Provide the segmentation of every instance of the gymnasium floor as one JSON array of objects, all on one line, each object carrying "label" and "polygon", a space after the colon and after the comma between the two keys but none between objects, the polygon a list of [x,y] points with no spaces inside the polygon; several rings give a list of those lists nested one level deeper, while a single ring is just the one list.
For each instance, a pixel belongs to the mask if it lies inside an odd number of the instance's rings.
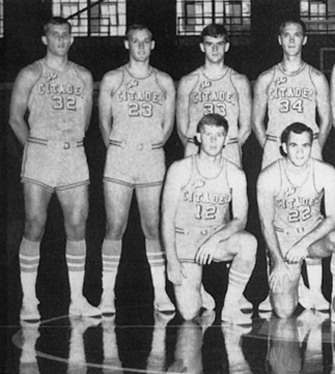
[{"label": "gymnasium floor", "polygon": [[[65,238],[62,213],[57,199],[53,197],[50,203],[46,228],[41,247],[41,260],[37,284],[37,291],[42,319],[39,323],[20,323],[21,291],[19,277],[18,250],[23,231],[24,219],[22,188],[20,181],[21,149],[9,131],[7,140],[6,167],[6,266],[0,269],[0,285],[6,292],[1,304],[0,345],[3,349],[0,358],[0,373],[41,374],[82,373],[213,373],[217,374],[240,373],[335,373],[335,354],[332,341],[335,331],[330,322],[328,313],[298,310],[297,315],[288,320],[279,320],[269,315],[258,315],[256,306],[266,295],[266,281],[264,277],[264,259],[260,253],[253,276],[246,290],[246,295],[254,304],[252,325],[240,327],[220,323],[220,316],[226,288],[227,276],[225,264],[214,264],[204,269],[204,283],[207,290],[215,297],[217,304],[215,312],[202,314],[198,321],[184,322],[178,314],[171,315],[155,314],[152,308],[153,292],[148,264],[145,256],[143,236],[141,232],[135,197],[132,205],[116,284],[117,312],[115,316],[92,319],[69,319],[67,315],[69,300],[68,280],[65,262]],[[87,135],[85,145],[91,174],[90,197],[90,210],[87,226],[87,260],[84,293],[93,305],[98,305],[101,293],[101,248],[105,227],[105,216],[101,181],[104,162],[104,149],[97,125],[93,124]],[[249,184],[253,186],[256,176],[253,168],[260,163],[257,155],[251,158],[252,142],[245,150],[245,159],[254,161],[246,165]],[[260,238],[252,188],[250,192],[250,208],[248,229]],[[175,133],[168,144],[167,163],[180,157]],[[324,277],[324,291],[329,300],[331,290],[329,272]],[[172,285],[168,284],[167,291],[173,300]],[[325,261],[325,268],[329,270],[329,262]]]}]

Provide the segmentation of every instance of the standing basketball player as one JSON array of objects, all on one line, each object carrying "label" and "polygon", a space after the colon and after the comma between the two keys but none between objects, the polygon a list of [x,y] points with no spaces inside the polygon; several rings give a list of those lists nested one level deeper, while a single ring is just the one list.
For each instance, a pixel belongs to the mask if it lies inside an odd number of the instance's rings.
[{"label": "standing basketball player", "polygon": [[199,152],[199,148],[195,138],[198,121],[205,115],[211,113],[218,113],[227,119],[229,126],[229,131],[226,145],[223,150],[223,155],[240,167],[242,167],[241,148],[249,136],[251,131],[251,95],[249,82],[245,76],[238,73],[225,64],[225,54],[229,49],[230,44],[227,32],[223,25],[211,24],[204,28],[201,34],[200,50],[205,54],[205,64],[182,78],[178,86],[177,107],[177,127],[180,138],[185,148],[185,157]]},{"label": "standing basketball player", "polygon": [[129,53],[129,62],[117,69],[109,72],[104,76],[101,85],[99,101],[100,123],[104,143],[108,149],[104,175],[104,189],[107,219],[107,229],[102,249],[103,265],[103,291],[100,309],[103,313],[115,313],[114,296],[115,280],[121,253],[122,238],[126,228],[132,196],[135,189],[141,219],[141,224],[145,238],[146,252],[151,271],[155,295],[154,308],[160,311],[174,311],[174,306],[165,292],[165,261],[159,237],[159,210],[161,189],[165,173],[165,160],[163,146],[170,135],[173,127],[175,104],[175,93],[174,84],[170,76],[152,67],[149,62],[151,52],[155,45],[150,30],[143,25],[133,25],[128,30],[124,44]]},{"label": "standing basketball player", "polygon": [[[44,27],[45,35],[41,38],[47,49],[46,56],[21,70],[14,85],[10,109],[10,124],[19,140],[25,147],[21,174],[23,183],[25,203],[25,229],[19,252],[21,281],[23,292],[23,303],[20,316],[24,320],[36,320],[41,318],[38,309],[39,302],[35,293],[37,272],[40,258],[40,244],[44,231],[47,215],[47,209],[51,196],[55,192],[60,202],[64,214],[66,237],[66,258],[68,269],[71,294],[70,315],[79,316],[92,316],[101,314],[98,309],[90,305],[82,294],[86,253],[85,230],[88,208],[88,195],[89,173],[83,143],[83,138],[88,127],[91,114],[93,82],[91,74],[84,68],[68,60],[68,52],[73,42],[70,23],[60,17],[54,17]],[[24,118],[28,108],[29,118],[27,123]]]},{"label": "standing basketball player", "polygon": [[[179,136],[185,148],[185,157],[198,153],[199,147],[195,137],[199,120],[205,115],[211,113],[218,113],[227,119],[229,126],[229,131],[223,153],[226,158],[242,168],[242,159],[241,148],[251,133],[251,95],[249,82],[246,76],[240,74],[225,64],[225,55],[230,46],[228,35],[224,25],[212,24],[205,27],[201,34],[200,50],[204,53],[205,61],[204,65],[182,78],[178,86],[177,105],[177,127]],[[242,309],[252,309],[252,304],[242,295],[240,305]],[[205,298],[209,299],[208,293]]]},{"label": "standing basketball player", "polygon": [[[282,318],[288,318],[292,316],[298,304],[298,287],[301,274],[301,267],[302,261],[309,257],[321,258],[330,256],[334,253],[335,243],[335,171],[332,166],[311,157],[313,138],[313,130],[304,124],[296,122],[287,127],[282,133],[281,140],[283,151],[287,156],[279,159],[261,172],[257,185],[258,204],[262,229],[271,259],[271,274],[269,280],[272,305],[277,315]],[[334,281],[335,269],[335,261],[333,256],[331,263],[331,268]],[[325,218],[321,213],[321,204],[323,197],[325,204]],[[332,321],[334,321],[334,315],[332,306]],[[335,291],[332,296],[334,300]]]},{"label": "standing basketball player", "polygon": [[[280,136],[285,127],[292,122],[303,122],[313,130],[312,157],[322,160],[322,151],[331,127],[329,99],[329,88],[325,76],[319,71],[302,60],[302,49],[307,41],[305,24],[299,20],[287,20],[280,25],[278,39],[283,51],[283,61],[261,74],[255,83],[252,120],[254,132],[261,146],[264,150],[262,168],[264,168],[281,157],[280,150]],[[321,287],[322,279],[322,267],[321,260],[314,261],[309,258],[306,262],[309,281],[310,286],[313,292],[309,292],[302,284],[300,297],[300,301],[303,306],[319,309],[329,309],[329,304],[322,295]],[[268,298],[260,306],[260,310],[269,310],[271,306]],[[266,112],[268,116],[267,129],[265,123]],[[315,122],[318,115],[318,124]]]},{"label": "standing basketball player", "polygon": [[[197,316],[202,305],[201,294],[201,282],[203,265],[221,261],[232,261],[229,271],[228,287],[221,318],[222,320],[238,324],[251,323],[251,314],[242,313],[240,309],[240,299],[253,270],[255,262],[257,243],[255,238],[250,234],[244,231],[247,219],[248,203],[246,189],[246,177],[242,170],[222,156],[222,152],[228,131],[228,124],[224,117],[218,114],[208,114],[199,121],[197,139],[200,144],[200,153],[176,162],[169,169],[166,180],[163,196],[163,205],[162,232],[167,255],[167,268],[169,280],[173,283],[177,303],[177,307],[184,319],[192,319]],[[232,207],[232,218],[228,223],[226,219],[226,212]]]}]

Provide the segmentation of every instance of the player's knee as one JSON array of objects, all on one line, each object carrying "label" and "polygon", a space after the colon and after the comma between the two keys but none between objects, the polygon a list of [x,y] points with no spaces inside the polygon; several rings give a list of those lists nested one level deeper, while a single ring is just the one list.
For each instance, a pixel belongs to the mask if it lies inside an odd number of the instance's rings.
[{"label": "player's knee", "polygon": [[105,238],[109,240],[113,240],[115,241],[122,240],[126,227],[127,226],[112,226],[108,224],[107,223]]},{"label": "player's knee", "polygon": [[200,309],[196,308],[184,307],[183,308],[179,308],[179,311],[183,319],[189,321],[187,320],[191,320],[197,317],[199,313]]},{"label": "player's knee", "polygon": [[245,233],[241,233],[240,242],[239,241],[240,247],[240,249],[243,253],[243,257],[246,259],[254,260],[256,258],[257,246],[257,239],[251,234],[247,232],[243,232]]},{"label": "player's knee", "polygon": [[157,222],[149,224],[147,223],[142,223],[142,227],[143,233],[146,239],[149,240],[154,240],[158,239],[159,236],[158,221]]},{"label": "player's knee", "polygon": [[31,241],[41,241],[42,238],[44,233],[45,224],[45,220],[41,218],[37,217],[32,218],[26,219],[25,226],[25,234],[24,234],[27,239]]},{"label": "player's knee", "polygon": [[333,232],[329,233],[328,237],[330,244],[330,248],[334,253],[335,251],[335,231],[331,231]]}]

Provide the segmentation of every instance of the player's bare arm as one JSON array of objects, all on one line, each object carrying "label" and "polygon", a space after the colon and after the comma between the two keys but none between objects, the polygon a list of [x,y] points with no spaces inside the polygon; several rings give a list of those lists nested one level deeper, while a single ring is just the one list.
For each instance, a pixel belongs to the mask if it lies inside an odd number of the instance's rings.
[{"label": "player's bare arm", "polygon": [[287,252],[286,259],[290,262],[296,262],[308,257],[308,248],[314,243],[323,238],[331,232],[335,230],[335,170],[331,165],[315,160],[315,184],[318,191],[324,190],[325,219],[313,230],[306,235]]},{"label": "player's bare arm", "polygon": [[41,73],[38,63],[35,63],[28,66],[21,70],[14,84],[11,100],[10,108],[10,112],[9,123],[14,132],[16,136],[23,145],[27,142],[29,135],[29,127],[25,120],[24,121],[24,116],[27,110],[29,97],[32,89],[37,81]]},{"label": "player's bare arm", "polygon": [[99,122],[103,140],[107,148],[109,143],[109,138],[112,127],[112,119],[113,115],[112,110],[112,95],[115,91],[120,83],[122,78],[122,74],[120,70],[114,70],[116,71],[111,71],[105,74],[102,80],[100,85],[99,100]]},{"label": "player's bare arm", "polygon": [[180,285],[182,277],[186,277],[185,271],[177,256],[175,241],[175,218],[177,210],[180,192],[182,187],[186,185],[190,174],[192,160],[189,158],[184,160],[173,163],[167,173],[163,194],[162,205],[162,231],[163,241],[165,249],[167,261],[167,272],[168,278],[173,284]]},{"label": "player's bare arm", "polygon": [[268,100],[267,95],[268,89],[272,81],[274,73],[274,69],[269,69],[260,75],[255,84],[254,91],[254,95],[252,107],[252,127],[256,137],[261,147],[264,148],[266,140],[266,132],[265,123],[264,123],[267,110]]},{"label": "player's bare arm", "polygon": [[332,70],[330,82],[330,94],[331,104],[332,122],[333,126],[335,127],[335,65],[334,63]]},{"label": "player's bare arm", "polygon": [[245,229],[247,221],[248,209],[247,188],[246,177],[244,172],[233,164],[228,161],[227,168],[228,185],[230,186],[232,195],[232,219],[227,223],[218,231],[204,242],[201,245],[195,257],[196,261],[201,264],[209,264],[216,259],[215,256],[217,243],[226,240],[238,232]]},{"label": "player's bare arm", "polygon": [[85,85],[86,89],[88,93],[86,97],[85,106],[85,132],[88,128],[90,123],[91,114],[92,112],[93,98],[93,81],[92,74],[85,68],[81,66],[77,65],[78,73],[80,77],[83,81]]},{"label": "player's bare arm", "polygon": [[245,75],[239,74],[233,71],[232,78],[233,83],[238,93],[239,117],[239,131],[238,135],[239,143],[242,146],[246,141],[250,135],[251,131],[251,110],[252,104],[250,84],[246,76]]},{"label": "player's bare arm", "polygon": [[186,146],[187,140],[187,131],[190,125],[189,120],[189,116],[190,94],[195,86],[198,78],[197,72],[194,72],[182,78],[179,83],[177,93],[176,117],[177,125],[177,131],[180,139],[183,145]]},{"label": "player's bare arm", "polygon": [[279,193],[274,186],[280,186],[280,177],[278,165],[273,163],[273,165],[263,170],[260,175],[257,182],[257,201],[262,232],[271,258],[273,262],[273,268],[269,279],[270,287],[273,291],[281,287],[285,277],[289,277],[291,280],[291,275],[282,255],[277,237],[273,223],[275,211],[274,208],[274,197]]},{"label": "player's bare arm", "polygon": [[158,72],[158,79],[160,84],[164,90],[166,96],[164,104],[164,118],[162,126],[163,126],[163,144],[165,144],[172,132],[174,124],[175,112],[175,100],[176,94],[173,80],[170,76],[163,72]]},{"label": "player's bare arm", "polygon": [[317,70],[313,68],[311,70],[311,78],[315,86],[316,90],[316,104],[318,113],[319,121],[318,121],[319,129],[318,140],[322,151],[332,126],[331,121],[330,96],[330,95],[328,82],[324,74]]}]

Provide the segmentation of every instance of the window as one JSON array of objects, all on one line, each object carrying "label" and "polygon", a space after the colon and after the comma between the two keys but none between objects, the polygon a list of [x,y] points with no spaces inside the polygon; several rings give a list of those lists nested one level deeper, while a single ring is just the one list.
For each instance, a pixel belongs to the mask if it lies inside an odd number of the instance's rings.
[{"label": "window", "polygon": [[334,0],[301,0],[300,5],[300,14],[301,18],[306,24],[309,33],[321,34],[324,33],[335,33],[335,4]]},{"label": "window", "polygon": [[0,0],[0,37],[1,39],[4,35],[4,7],[3,0]]},{"label": "window", "polygon": [[177,35],[198,35],[207,24],[214,22],[224,24],[230,34],[241,34],[246,32],[250,32],[251,4],[251,0],[177,0]]},{"label": "window", "polygon": [[53,15],[60,15],[66,18],[68,18],[72,25],[72,34],[75,36],[123,36],[126,31],[126,0],[103,1],[75,0],[53,0]]}]

